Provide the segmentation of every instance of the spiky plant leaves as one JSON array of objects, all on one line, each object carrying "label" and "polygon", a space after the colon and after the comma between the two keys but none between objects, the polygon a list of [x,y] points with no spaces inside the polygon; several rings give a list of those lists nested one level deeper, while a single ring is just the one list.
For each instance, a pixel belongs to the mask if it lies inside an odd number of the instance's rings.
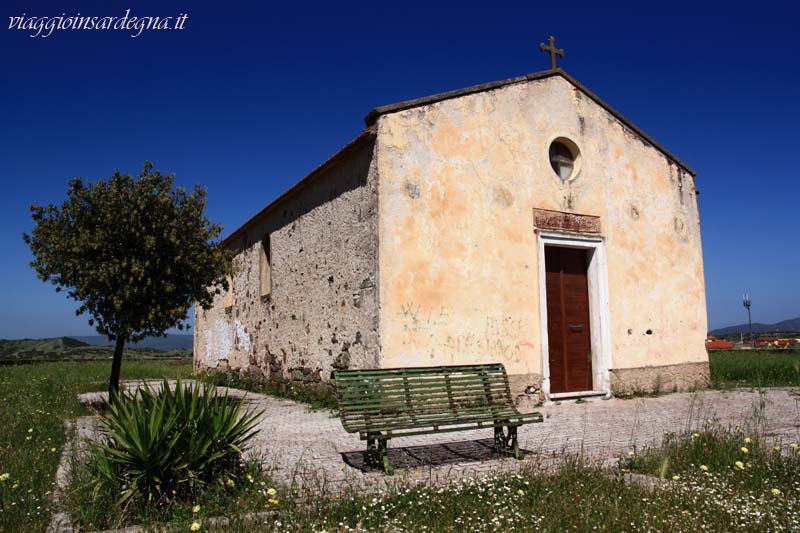
[{"label": "spiky plant leaves", "polygon": [[91,446],[90,467],[97,485],[119,492],[118,504],[124,505],[132,500],[160,505],[176,498],[185,498],[213,482],[238,475],[241,465],[241,455],[257,432],[255,425],[262,412],[243,412],[243,401],[233,401],[226,395],[218,396],[214,386],[185,385],[179,381],[172,389],[165,380],[158,392],[146,385],[135,395],[120,395],[102,417],[101,427],[103,439]]}]

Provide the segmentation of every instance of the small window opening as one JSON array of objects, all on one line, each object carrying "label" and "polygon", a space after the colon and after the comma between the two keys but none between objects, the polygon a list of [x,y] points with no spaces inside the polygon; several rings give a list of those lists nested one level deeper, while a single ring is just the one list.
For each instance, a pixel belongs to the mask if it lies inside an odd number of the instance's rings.
[{"label": "small window opening", "polygon": [[565,138],[558,138],[552,142],[549,148],[549,159],[552,168],[562,181],[566,181],[574,177],[579,169],[579,161],[580,153],[576,144]]},{"label": "small window opening", "polygon": [[228,283],[228,288],[224,296],[224,309],[229,310],[233,305],[233,280],[231,275],[226,275],[227,285]]},{"label": "small window opening", "polygon": [[271,295],[271,243],[270,236],[268,235],[261,241],[260,250],[260,259],[259,263],[260,267],[259,271],[260,295],[264,297]]}]

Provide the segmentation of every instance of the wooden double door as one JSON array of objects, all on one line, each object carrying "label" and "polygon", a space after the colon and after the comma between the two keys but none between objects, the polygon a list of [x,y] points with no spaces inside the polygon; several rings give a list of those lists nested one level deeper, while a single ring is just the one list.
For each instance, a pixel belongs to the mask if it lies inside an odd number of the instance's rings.
[{"label": "wooden double door", "polygon": [[589,391],[593,389],[588,279],[587,274],[588,259],[587,250],[552,246],[545,246],[547,324],[549,355],[550,393]]}]

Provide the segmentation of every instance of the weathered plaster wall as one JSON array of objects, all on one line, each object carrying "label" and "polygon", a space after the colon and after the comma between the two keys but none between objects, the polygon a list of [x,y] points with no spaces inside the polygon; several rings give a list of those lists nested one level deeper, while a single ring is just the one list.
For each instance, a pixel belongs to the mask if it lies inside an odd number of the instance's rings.
[{"label": "weathered plaster wall", "polygon": [[[534,207],[600,216],[607,248],[611,336],[611,368],[633,368],[708,361],[705,350],[706,313],[698,211],[693,178],[561,77],[554,77],[517,84],[381,116],[378,121],[380,324],[383,367],[502,360],[509,371],[534,384],[542,372],[537,247],[531,213]],[[550,168],[548,150],[551,140],[562,135],[574,140],[582,151],[582,170],[574,181],[563,183]]]},{"label": "weathered plaster wall", "polygon": [[[224,307],[224,295],[218,295],[211,311],[195,310],[195,365],[201,368],[228,368],[264,374],[268,377],[308,382],[327,380],[333,367],[375,367],[379,365],[377,266],[377,188],[373,137],[359,144],[293,196],[247,230],[233,245],[239,251],[234,260],[233,305],[228,311]],[[271,243],[271,293],[267,298],[260,295],[259,272],[260,242],[269,233]]]}]

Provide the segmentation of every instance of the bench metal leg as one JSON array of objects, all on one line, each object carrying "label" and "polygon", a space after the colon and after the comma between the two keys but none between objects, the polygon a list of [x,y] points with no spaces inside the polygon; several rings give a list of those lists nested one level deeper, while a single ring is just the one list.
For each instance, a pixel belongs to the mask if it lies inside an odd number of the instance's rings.
[{"label": "bench metal leg", "polygon": [[368,465],[382,468],[386,474],[393,475],[393,469],[388,456],[388,438],[382,436],[378,433],[374,434],[368,434],[367,439],[367,444],[366,461]]},{"label": "bench metal leg", "polygon": [[494,451],[500,453],[504,452],[506,448],[506,438],[503,427],[494,427]]},{"label": "bench metal leg", "polygon": [[[517,426],[513,425],[509,425],[505,427],[500,426],[494,428],[494,448],[497,453],[504,453],[513,454],[516,459],[521,459],[522,457],[518,442]],[[504,422],[506,421],[498,421],[498,423]]]},{"label": "bench metal leg", "polygon": [[517,426],[508,426],[508,435],[506,444],[510,452],[513,453],[514,457],[519,460],[523,458],[522,457],[518,443]]},{"label": "bench metal leg", "polygon": [[378,444],[378,449],[382,459],[382,464],[384,471],[387,475],[393,475],[394,471],[388,456],[388,439],[379,439]]},{"label": "bench metal leg", "polygon": [[378,453],[377,444],[377,438],[371,434],[369,434],[366,440],[367,444],[366,459],[366,463],[371,466],[376,466],[379,462],[380,458]]}]

